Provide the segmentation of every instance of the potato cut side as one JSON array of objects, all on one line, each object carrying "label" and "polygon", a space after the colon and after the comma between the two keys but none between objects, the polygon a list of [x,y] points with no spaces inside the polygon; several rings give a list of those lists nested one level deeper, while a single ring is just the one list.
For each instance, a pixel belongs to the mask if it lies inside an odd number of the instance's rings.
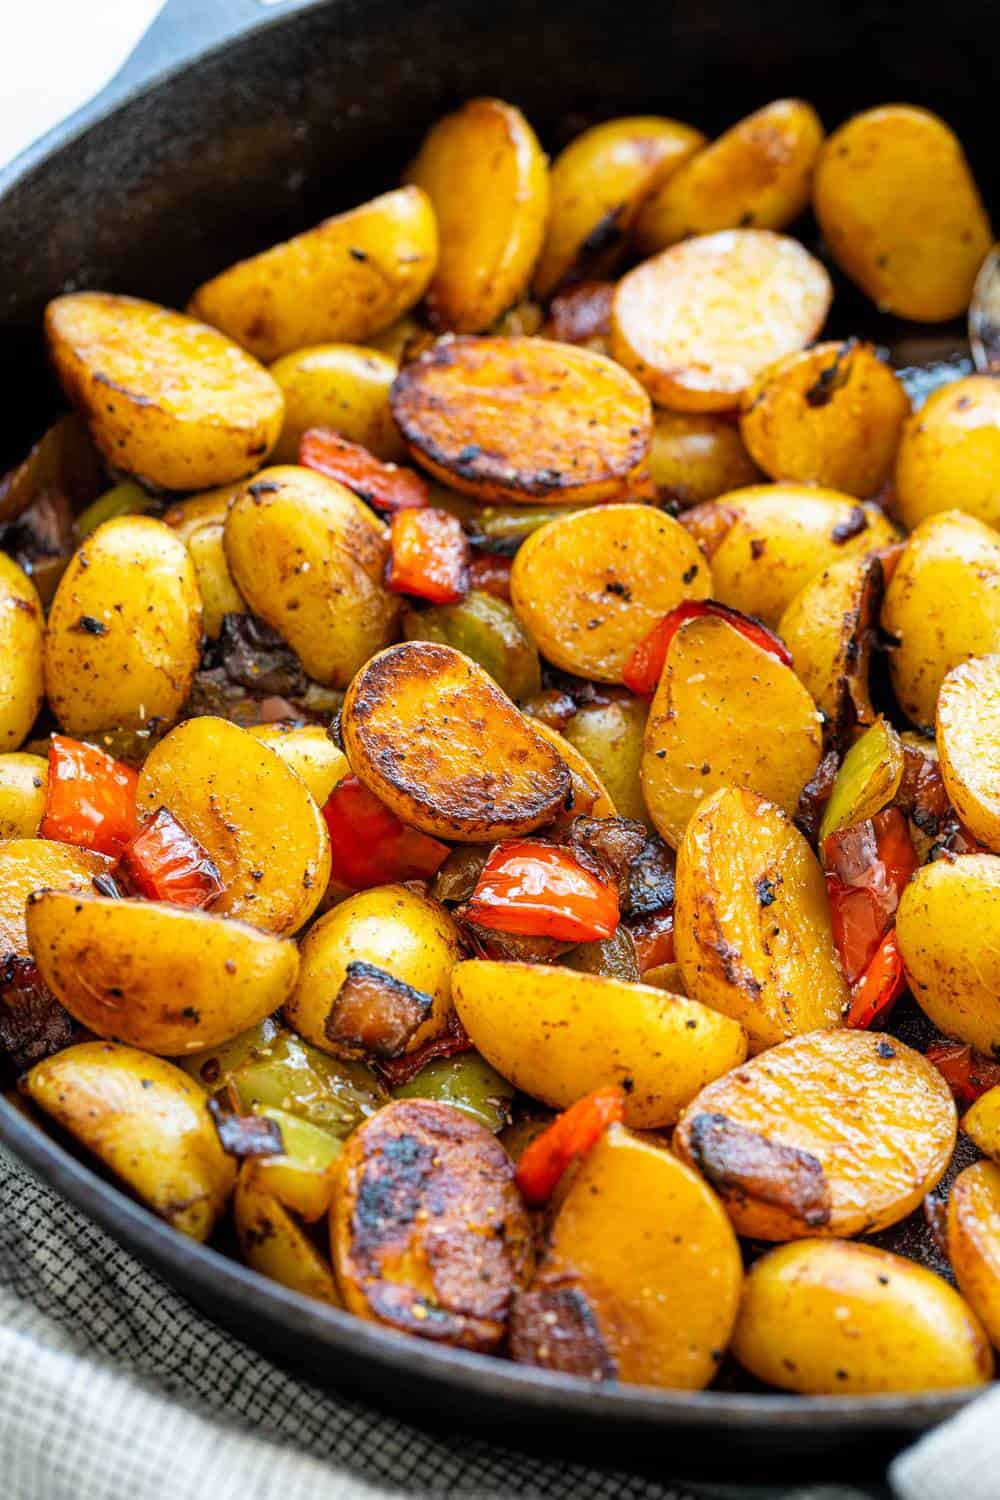
[{"label": "potato cut side", "polygon": [[994,1346],[1000,1347],[1000,1169],[992,1162],[979,1161],[962,1171],[953,1184],[948,1198],[947,1219],[947,1244],[948,1254],[959,1288],[984,1326]]},{"label": "potato cut side", "polygon": [[564,761],[477,664],[450,647],[438,643],[414,641],[390,648],[369,661],[350,684],[342,710],[342,741],[353,772],[407,824],[437,837],[462,842],[482,842],[533,829],[550,820],[571,792],[570,773]]},{"label": "potato cut side", "polygon": [[648,397],[632,376],[608,358],[586,349],[538,338],[465,338],[443,340],[400,371],[392,390],[392,412],[415,459],[442,482],[485,501],[574,504],[626,497],[645,476],[644,466],[651,440],[652,418]]},{"label": "potato cut side", "polygon": [[977,375],[951,382],[934,391],[905,427],[895,469],[896,508],[903,525],[912,530],[930,515],[958,509],[1000,530],[1000,389],[993,376]]},{"label": "potato cut side", "polygon": [[0,658],[3,662],[3,672],[0,678],[0,751],[15,751],[21,746],[32,728],[43,699],[43,648],[44,614],[42,604],[34,584],[13,559],[0,553]]},{"label": "potato cut side", "polygon": [[270,362],[291,351],[322,342],[341,341],[359,343],[393,323],[422,297],[437,264],[438,242],[435,216],[427,196],[416,187],[403,187],[326,220],[314,228],[228,268],[198,288],[189,305],[191,313],[224,332],[262,361]]},{"label": "potato cut side", "polygon": [[690,819],[713,792],[724,787],[744,788],[765,797],[791,816],[804,787],[815,772],[822,754],[821,720],[815,704],[791,668],[753,642],[720,616],[702,616],[685,623],[673,637],[647,723],[641,773],[644,798],[658,833],[677,848]]},{"label": "potato cut side", "polygon": [[976,838],[995,853],[1000,853],[1000,653],[970,659],[952,669],[942,683],[937,703],[936,738],[942,777],[949,797],[963,824]]},{"label": "potato cut side", "polygon": [[733,229],[684,241],[636,267],[619,282],[613,303],[611,353],[641,381],[657,404],[679,410],[704,411],[736,410],[752,382],[768,364],[809,344],[823,327],[833,291],[826,270],[795,240],[763,230]]},{"label": "potato cut side", "polygon": [[746,1036],[740,1025],[697,1002],[648,986],[548,965],[471,960],[459,964],[452,973],[454,1003],[462,1022],[477,1047],[494,1068],[518,1088],[551,1107],[562,1110],[593,1089],[612,1084],[626,1085],[625,1122],[638,1129],[654,1129],[673,1123],[706,1082],[741,1064],[746,1055]]},{"label": "potato cut side", "polygon": [[1000,1043],[1000,857],[978,853],[932,863],[917,871],[904,891],[897,914],[897,937],[912,995],[926,1014],[945,1035],[957,1038],[989,1056]]},{"label": "potato cut side", "polygon": [[302,779],[319,808],[325,804],[334,788],[350,770],[345,754],[333,742],[327,730],[317,724],[301,724],[288,721],[281,721],[249,728],[248,732],[276,753]]},{"label": "potato cut side", "polygon": [[244,1260],[255,1271],[302,1295],[336,1307],[343,1306],[330,1264],[280,1201],[272,1194],[263,1190],[255,1179],[253,1160],[248,1160],[241,1169],[234,1198],[234,1222]]},{"label": "potato cut side", "polygon": [[596,681],[621,682],[623,670],[633,650],[672,608],[685,599],[706,599],[712,588],[709,568],[696,543],[676,520],[651,507],[634,503],[591,508],[551,521],[534,532],[517,552],[511,576],[511,598],[518,616],[546,658],[562,669]]},{"label": "potato cut side", "polygon": [[208,1108],[205,1092],[172,1063],[133,1048],[102,1040],[75,1045],[36,1065],[23,1084],[31,1099],[126,1183],[139,1199],[181,1232],[203,1242],[229,1199],[236,1179],[235,1163],[223,1150]]},{"label": "potato cut side", "polygon": [[725,1213],[704,1182],[663,1149],[613,1124],[577,1170],[550,1226],[538,1273],[515,1305],[511,1349],[515,1359],[572,1374],[675,1389],[701,1389],[713,1379],[734,1327],[743,1277],[738,1245]]},{"label": "potato cut side", "polygon": [[778,633],[792,654],[794,670],[827,719],[833,723],[848,708],[857,724],[871,724],[875,716],[869,693],[869,666],[877,629],[883,593],[883,568],[877,556],[872,555],[836,559],[811,579],[787,606],[778,624]]},{"label": "potato cut side", "polygon": [[92,438],[112,470],[128,472],[153,486],[170,490],[193,490],[234,481],[260,467],[277,440],[283,418],[283,397],[273,378],[229,338],[193,318],[149,302],[98,292],[77,292],[56,299],[46,308],[45,327],[50,356],[67,395],[86,419]]},{"label": "potato cut side", "polygon": [[725,493],[756,484],[762,476],[746,449],[738,427],[728,414],[675,412],[660,408],[654,414],[654,431],[649,457],[650,477],[660,502],[672,502],[682,509],[712,500]]},{"label": "potato cut side", "polygon": [[674,1147],[685,1161],[699,1169],[722,1196],[739,1236],[770,1240],[870,1233],[899,1221],[916,1208],[940,1178],[950,1160],[958,1131],[955,1105],[946,1083],[930,1062],[894,1038],[868,1031],[816,1031],[790,1039],[706,1087],[684,1112],[674,1136]]},{"label": "potato cut side", "polygon": [[30,953],[26,928],[26,908],[29,897],[35,892],[43,890],[76,891],[92,892],[94,876],[110,872],[114,861],[92,851],[46,839],[27,837],[0,841],[0,954],[28,957]]},{"label": "potato cut side", "polygon": [[964,1113],[961,1124],[963,1130],[973,1141],[982,1153],[994,1161],[1000,1163],[1000,1084],[981,1095]]}]

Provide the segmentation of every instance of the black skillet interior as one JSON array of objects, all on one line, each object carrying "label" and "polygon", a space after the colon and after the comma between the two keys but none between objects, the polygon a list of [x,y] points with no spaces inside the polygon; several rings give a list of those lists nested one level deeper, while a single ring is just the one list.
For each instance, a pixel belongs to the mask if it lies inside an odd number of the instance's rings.
[{"label": "black skillet interior", "polygon": [[[264,9],[254,0],[170,0],[153,34],[109,92],[0,177],[0,388],[4,397],[0,467],[19,456],[42,429],[58,401],[42,356],[39,321],[46,300],[69,286],[97,286],[182,304],[194,284],[234,259],[391,185],[425,126],[450,105],[477,93],[497,93],[522,106],[552,150],[586,122],[620,113],[665,112],[715,131],[770,98],[797,93],[813,100],[829,126],[870,103],[904,99],[936,108],[959,130],[989,202],[1000,200],[1000,161],[992,147],[993,9],[988,0],[953,4],[929,28],[892,0],[819,0],[808,8],[783,0],[565,0],[300,0]],[[277,1357],[416,1418],[622,1465],[755,1479],[875,1468],[891,1450],[961,1405],[961,1394],[903,1398],[806,1400],[741,1392],[675,1393],[589,1388],[572,1381],[395,1337],[299,1299],[208,1249],[188,1244],[74,1158],[0,1098],[0,1138],[38,1173],[223,1323]],[[839,289],[836,330],[852,330],[858,299]]]}]

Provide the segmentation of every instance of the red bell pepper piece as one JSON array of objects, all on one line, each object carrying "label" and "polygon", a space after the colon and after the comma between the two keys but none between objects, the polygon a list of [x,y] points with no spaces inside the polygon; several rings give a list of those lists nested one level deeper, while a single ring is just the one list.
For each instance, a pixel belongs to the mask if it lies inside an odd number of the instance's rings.
[{"label": "red bell pepper piece", "polygon": [[462,1054],[475,1049],[456,1011],[452,1010],[449,1014],[445,1029],[441,1034],[428,1040],[411,1053],[405,1053],[397,1058],[379,1060],[375,1065],[377,1071],[390,1090],[407,1083],[432,1061]]},{"label": "red bell pepper piece", "polygon": [[629,926],[635,946],[638,965],[640,973],[666,963],[675,962],[674,916],[673,907],[669,906],[630,922]]},{"label": "red bell pepper piece", "polygon": [[391,591],[418,596],[439,605],[459,602],[469,590],[469,543],[458,518],[443,510],[430,508],[419,510],[402,510],[393,515],[390,531],[390,561],[386,584]]},{"label": "red bell pepper piece", "polygon": [[117,859],[136,834],[138,820],[136,801],[137,773],[98,748],[59,734],[52,734],[50,742],[45,808],[40,828],[41,837],[76,845]]},{"label": "red bell pepper piece", "polygon": [[152,819],[148,821],[124,851],[121,861],[122,872],[136,892],[146,898],[196,908],[204,908],[223,893],[224,887],[217,867],[203,847],[166,808],[161,807]]},{"label": "red bell pepper piece", "polygon": [[671,643],[677,631],[689,620],[709,615],[723,619],[750,641],[786,665],[792,666],[791,654],[780,638],[760,622],[714,600],[686,600],[665,615],[633,650],[623,670],[623,682],[628,689],[639,696],[651,697],[655,694]]},{"label": "red bell pepper piece", "polygon": [[360,890],[383,884],[433,877],[450,853],[448,845],[406,826],[354,776],[347,776],[337,784],[323,808],[323,815],[330,833],[332,853],[332,879],[336,882]]},{"label": "red bell pepper piece", "polygon": [[847,1027],[855,1029],[868,1029],[887,1018],[906,983],[906,976],[894,929],[890,929],[883,938],[873,958],[863,974],[852,987],[850,1002],[846,1017]]},{"label": "red bell pepper piece", "polygon": [[977,1052],[970,1045],[957,1042],[939,1042],[927,1048],[926,1057],[941,1073],[958,1102],[968,1105],[1000,1083],[1000,1063]]},{"label": "red bell pepper piece", "polygon": [[579,943],[612,937],[619,922],[619,901],[617,889],[590,872],[564,847],[527,839],[498,844],[491,852],[464,912],[468,919],[488,929],[526,936],[538,936]]},{"label": "red bell pepper piece", "polygon": [[353,443],[328,428],[313,428],[306,431],[301,438],[299,456],[301,464],[338,481],[376,509],[388,512],[429,506],[429,490],[425,480],[415,470],[380,460],[359,444]]},{"label": "red bell pepper piece", "polygon": [[906,820],[898,809],[891,808],[870,819],[829,835],[822,848],[835,943],[849,983],[854,985],[868,969],[893,920],[903,891],[919,864]]},{"label": "red bell pepper piece", "polygon": [[623,1120],[626,1095],[619,1086],[610,1086],[595,1090],[579,1100],[558,1116],[548,1128],[532,1140],[521,1157],[516,1169],[515,1181],[530,1206],[542,1206],[550,1199],[563,1174],[572,1162],[589,1152],[598,1142],[609,1125]]},{"label": "red bell pepper piece", "polygon": [[489,593],[506,602],[510,602],[510,579],[513,559],[501,555],[489,553],[478,553],[473,556],[469,566],[469,588]]}]

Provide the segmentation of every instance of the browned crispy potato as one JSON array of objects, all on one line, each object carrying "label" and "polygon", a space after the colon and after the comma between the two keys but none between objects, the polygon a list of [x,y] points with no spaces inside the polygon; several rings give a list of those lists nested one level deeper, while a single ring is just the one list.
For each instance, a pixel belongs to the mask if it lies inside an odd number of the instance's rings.
[{"label": "browned crispy potato", "polygon": [[679,850],[676,874],[675,935],[677,958],[688,994],[743,1023],[755,1052],[799,1033],[840,1026],[848,991],[835,954],[823,872],[803,835],[774,807],[751,792],[723,788],[693,815]]},{"label": "browned crispy potato", "polygon": [[43,690],[43,637],[44,621],[42,605],[34,584],[12,558],[0,552],[0,697],[0,750],[15,751],[21,746],[30,731],[42,702]]},{"label": "browned crispy potato", "polygon": [[37,835],[44,810],[48,770],[47,760],[37,754],[15,753],[0,754],[0,840],[34,839]]},{"label": "browned crispy potato", "polygon": [[947,1243],[948,1255],[960,1289],[983,1324],[993,1344],[1000,1348],[1000,1169],[992,1162],[980,1161],[968,1167],[958,1175],[949,1193],[947,1212]]},{"label": "browned crispy potato", "polygon": [[824,343],[786,357],[764,371],[744,395],[740,431],[752,460],[773,479],[818,484],[863,498],[876,494],[889,479],[910,405],[901,382],[872,346],[850,339],[844,342]]},{"label": "browned crispy potato", "polygon": [[0,841],[0,959],[11,955],[29,957],[25,912],[29,896],[39,890],[91,891],[93,878],[110,870],[113,864],[111,859],[84,849],[51,840],[31,837],[15,837]]},{"label": "browned crispy potato", "polygon": [[926,110],[901,104],[879,107],[854,116],[829,137],[820,154],[815,173],[814,208],[825,239],[836,261],[882,309],[906,318],[929,322],[951,319],[967,309],[976,275],[992,243],[992,230],[959,140],[943,120]]},{"label": "browned crispy potato", "polygon": [[333,742],[327,730],[316,724],[302,724],[281,721],[252,727],[247,731],[276,753],[304,782],[319,807],[325,804],[334,788],[350,769],[345,755]]},{"label": "browned crispy potato", "polygon": [[735,421],[725,414],[677,412],[659,409],[655,412],[652,444],[649,455],[650,477],[661,503],[671,502],[683,509],[713,499],[725,493],[755,484],[762,476],[748,453]]},{"label": "browned crispy potato", "polygon": [[937,702],[936,737],[941,772],[948,795],[964,826],[994,853],[1000,853],[1000,653],[974,658],[953,668],[942,683]]},{"label": "browned crispy potato", "polygon": [[342,741],[353,772],[406,823],[431,835],[459,842],[484,842],[533,829],[550,820],[571,791],[567,765],[478,665],[450,647],[436,643],[415,641],[392,647],[370,660],[350,684],[342,709]]},{"label": "browned crispy potato", "polygon": [[[747,638],[722,617],[706,616],[687,621],[674,635],[647,722],[641,772],[643,795],[656,829],[667,842],[677,848],[690,818],[713,792],[722,787],[740,787],[761,794],[790,815],[822,755],[821,721],[816,705],[791,668]],[[781,754],[774,754],[775,743],[781,744]]]},{"label": "browned crispy potato", "polygon": [[511,599],[519,618],[534,639],[544,657],[562,669],[593,680],[620,683],[628,658],[661,618],[684,599],[704,599],[713,592],[709,569],[696,543],[676,520],[647,505],[618,504],[587,509],[552,521],[535,531],[516,552],[510,581]]},{"label": "browned crispy potato", "polygon": [[733,228],[782,229],[800,215],[809,202],[813,169],[824,136],[821,122],[812,106],[798,99],[783,99],[772,102],[743,119],[702,150],[695,153],[651,195],[641,207],[636,226],[636,237],[641,252],[647,256],[688,237]]},{"label": "browned crispy potato", "polygon": [[781,357],[804,347],[816,337],[826,317],[833,290],[827,272],[797,241],[765,230],[734,229],[685,241],[640,264],[619,282],[613,306],[611,353],[640,380],[657,404],[684,411],[735,411],[758,373]]},{"label": "browned crispy potato", "polygon": [[338,1307],[343,1306],[330,1264],[276,1196],[262,1188],[252,1159],[244,1163],[241,1169],[234,1198],[234,1221],[244,1260],[252,1269],[302,1295]]},{"label": "browned crispy potato", "polygon": [[550,1225],[539,1272],[515,1304],[510,1351],[515,1359],[572,1374],[677,1389],[701,1389],[713,1378],[734,1326],[743,1277],[738,1244],[724,1212],[706,1184],[663,1149],[614,1124],[579,1166]]},{"label": "browned crispy potato", "polygon": [[193,315],[221,330],[265,363],[308,345],[338,341],[364,343],[369,336],[389,326],[419,300],[429,283],[439,256],[436,218],[427,196],[416,187],[402,187],[322,222],[318,226],[226,269],[197,289],[188,306]]},{"label": "browned crispy potato", "polygon": [[518,109],[495,98],[469,99],[458,111],[439,120],[426,137],[406,176],[429,196],[439,229],[440,254],[427,297],[427,308],[435,327],[469,333],[484,331],[525,292],[544,237],[549,200],[548,164],[532,128]]},{"label": "browned crispy potato", "polygon": [[706,142],[700,131],[675,120],[652,115],[612,119],[583,131],[556,158],[550,172],[551,200],[545,242],[533,279],[536,296],[547,299],[566,279],[609,276],[623,256],[630,230],[642,202],[653,187],[671,176]]},{"label": "browned crispy potato", "polygon": [[911,991],[918,1004],[944,1034],[965,1041],[988,1056],[1000,1045],[1000,858],[990,854],[974,854],[928,864],[919,869],[904,890],[897,914],[897,937]]},{"label": "browned crispy potato", "polygon": [[1000,1084],[987,1090],[964,1113],[961,1123],[962,1129],[973,1141],[979,1149],[994,1162],[1000,1163]]},{"label": "browned crispy potato", "polygon": [[31,1099],[94,1154],[144,1202],[177,1230],[197,1240],[206,1240],[232,1191],[236,1176],[235,1164],[220,1145],[203,1090],[172,1063],[129,1047],[98,1041],[75,1045],[36,1065],[23,1083]]},{"label": "browned crispy potato", "polygon": [[400,371],[392,390],[392,412],[415,459],[441,482],[484,501],[577,504],[625,497],[642,476],[651,438],[652,418],[648,397],[637,382],[610,359],[586,349],[536,338],[462,338],[442,341]]},{"label": "browned crispy potato", "polygon": [[618,810],[598,772],[584,756],[560,732],[529,714],[527,716],[536,732],[551,745],[566,764],[571,776],[573,805],[569,812],[598,819],[618,816]]},{"label": "browned crispy potato", "polygon": [[285,402],[284,423],[273,456],[276,463],[297,463],[300,441],[305,431],[314,427],[328,427],[387,461],[404,457],[405,449],[390,410],[389,392],[398,370],[398,361],[378,350],[345,343],[330,343],[299,349],[274,362],[270,371],[283,393]]},{"label": "browned crispy potato", "polygon": [[883,591],[882,563],[873,555],[838,558],[813,577],[790,602],[778,623],[778,633],[792,654],[795,671],[827,719],[835,723],[847,706],[858,724],[870,724],[875,717],[869,694],[869,664],[877,627]]},{"label": "browned crispy potato", "polygon": [[640,773],[645,727],[648,710],[645,702],[623,692],[616,695],[598,695],[594,702],[581,704],[562,732],[566,741],[589,762],[606,790],[619,816],[651,824],[641,788]]},{"label": "browned crispy potato", "polygon": [[524,1277],[530,1251],[531,1225],[513,1180],[513,1167],[503,1148],[486,1128],[452,1106],[418,1098],[391,1103],[349,1137],[338,1165],[338,1186],[331,1218],[331,1244],[336,1275],[346,1307],[357,1315],[424,1338],[485,1352],[495,1349],[505,1337],[513,1295]]},{"label": "browned crispy potato", "polygon": [[732,1347],[737,1359],[757,1377],[777,1387],[807,1394],[865,1394],[928,1390],[983,1384],[993,1376],[993,1358],[980,1324],[961,1297],[940,1276],[910,1260],[872,1246],[832,1240],[808,1240],[772,1250],[756,1262],[748,1274]]},{"label": "browned crispy potato", "polygon": [[272,450],[282,426],[283,397],[272,377],[225,336],[194,319],[149,302],[98,292],[76,292],[53,300],[46,310],[45,326],[50,355],[68,397],[86,418],[92,438],[109,464],[163,489],[194,490],[230,482],[256,470]]},{"label": "browned crispy potato", "polygon": [[903,524],[911,530],[930,515],[957,508],[1000,530],[1000,387],[992,376],[976,375],[946,384],[931,394],[924,406],[906,423],[895,469],[895,507]]},{"label": "browned crispy potato", "polygon": [[780,1241],[816,1235],[843,1236],[874,1232],[907,1216],[935,1186],[951,1159],[958,1129],[954,1100],[941,1074],[921,1056],[896,1039],[869,1031],[815,1031],[790,1039],[707,1086],[683,1113],[672,1142],[683,1159],[700,1170],[720,1193],[740,1236]]},{"label": "browned crispy potato", "polygon": [[224,547],[233,578],[253,611],[271,625],[297,654],[309,675],[320,683],[344,688],[364,662],[398,635],[399,598],[384,587],[383,574],[388,554],[387,528],[343,485],[311,470],[292,465],[267,468],[235,497],[225,520]]}]

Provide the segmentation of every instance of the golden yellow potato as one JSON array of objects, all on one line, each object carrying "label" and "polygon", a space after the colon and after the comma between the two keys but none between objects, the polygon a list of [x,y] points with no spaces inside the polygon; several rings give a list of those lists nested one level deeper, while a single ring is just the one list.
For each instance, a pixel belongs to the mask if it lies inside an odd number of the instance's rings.
[{"label": "golden yellow potato", "polygon": [[34,839],[37,835],[44,810],[48,772],[47,760],[40,756],[26,753],[0,754],[0,840]]},{"label": "golden yellow potato", "polygon": [[427,308],[435,327],[467,333],[484,331],[525,292],[542,245],[549,202],[548,164],[531,126],[518,109],[496,98],[475,98],[438,122],[425,138],[406,178],[427,193],[437,220],[441,250],[427,296]]},{"label": "golden yellow potato", "polygon": [[285,405],[284,425],[273,455],[276,463],[298,463],[301,436],[310,428],[327,426],[352,442],[359,443],[384,461],[402,458],[406,451],[393,418],[388,395],[399,366],[397,360],[376,349],[338,342],[299,349],[272,364],[270,372],[284,394]]},{"label": "golden yellow potato", "polygon": [[232,483],[208,490],[173,502],[163,514],[162,519],[186,545],[191,536],[204,525],[212,523],[222,524],[234,499],[241,493],[243,483]]},{"label": "golden yellow potato", "polygon": [[45,983],[75,1019],[97,1035],[165,1056],[176,1056],[222,1043],[253,1025],[282,1005],[294,986],[299,967],[296,946],[248,925],[164,902],[122,900],[81,892],[43,891],[29,898],[26,917],[28,943]]},{"label": "golden yellow potato", "polygon": [[945,1035],[957,1038],[989,1056],[1000,1043],[1000,856],[975,854],[929,864],[918,870],[904,890],[897,913],[897,937],[911,992],[922,1009]]},{"label": "golden yellow potato", "polygon": [[552,746],[565,763],[570,773],[572,788],[573,803],[572,812],[599,819],[618,816],[618,810],[596,769],[591,764],[561,733],[538,719],[528,715],[534,730]]},{"label": "golden yellow potato", "polygon": [[220,634],[225,616],[232,613],[247,613],[247,606],[232,578],[224,547],[224,524],[220,522],[209,522],[193,530],[186,543],[195,571],[198,589],[202,603],[202,622],[204,635],[213,640]]},{"label": "golden yellow potato", "polygon": [[868,110],[851,118],[827,139],[816,165],[813,204],[824,237],[836,261],[882,310],[923,322],[945,321],[967,309],[976,275],[993,241],[992,230],[959,140],[943,120],[925,109],[899,104]]},{"label": "golden yellow potato", "polygon": [[636,238],[641,254],[650,255],[686,238],[732,228],[783,229],[801,214],[809,202],[813,170],[823,139],[823,126],[813,107],[800,99],[783,99],[772,102],[737,123],[716,140],[695,153],[644,201],[636,223]]},{"label": "golden yellow potato", "polygon": [[994,1161],[1000,1161],[1000,1084],[988,1090],[971,1104],[962,1117],[961,1128],[984,1154]]},{"label": "golden yellow potato", "polygon": [[847,701],[858,724],[870,724],[875,716],[869,694],[869,667],[883,592],[882,564],[874,554],[838,558],[812,577],[792,599],[781,616],[776,630],[792,654],[794,670],[828,720],[835,722]]},{"label": "golden yellow potato", "polygon": [[34,1066],[23,1083],[31,1099],[126,1183],[141,1201],[181,1232],[201,1241],[206,1240],[229,1198],[236,1179],[235,1165],[220,1144],[203,1089],[171,1063],[129,1047],[101,1040],[75,1045]]},{"label": "golden yellow potato", "polygon": [[43,695],[43,639],[44,621],[42,604],[34,584],[12,558],[0,552],[0,751],[16,751],[25,740],[39,711]]},{"label": "golden yellow potato", "polygon": [[721,1195],[740,1236],[770,1240],[871,1233],[903,1219],[933,1190],[951,1159],[958,1129],[954,1100],[942,1076],[925,1058],[892,1037],[859,1030],[816,1030],[784,1042],[709,1085],[687,1106],[673,1137],[673,1147],[686,1162],[700,1170]]},{"label": "golden yellow potato", "polygon": [[962,1171],[953,1184],[948,1197],[947,1214],[947,1243],[948,1255],[960,1289],[994,1345],[1000,1347],[1000,1169],[991,1162],[979,1161]]},{"label": "golden yellow potato", "polygon": [[304,782],[319,807],[325,805],[334,787],[350,770],[345,754],[333,743],[327,730],[317,724],[299,724],[281,721],[252,727],[247,731],[276,753]]},{"label": "golden yellow potato", "polygon": [[705,616],[687,621],[674,635],[647,722],[641,770],[643,797],[658,833],[677,848],[691,817],[714,791],[723,787],[743,788],[762,795],[791,816],[822,755],[821,719],[814,702],[791,668],[749,639],[720,616]]},{"label": "golden yellow potato", "polygon": [[1000,530],[1000,389],[994,377],[976,375],[944,385],[930,395],[924,406],[906,422],[895,468],[895,509],[904,525],[911,530],[930,515],[957,508]]},{"label": "golden yellow potato", "polygon": [[950,800],[967,830],[995,853],[1000,853],[1000,653],[973,658],[953,668],[943,681],[937,701],[936,738],[941,774]]},{"label": "golden yellow potato", "polygon": [[151,813],[164,805],[202,845],[218,868],[225,890],[210,908],[214,913],[240,918],[281,936],[297,931],[314,912],[325,891],[330,871],[329,837],[320,811],[305,785],[280,756],[238,726],[210,715],[183,722],[155,746],[145,761],[138,782],[138,807]]},{"label": "golden yellow potato", "polygon": [[33,893],[42,890],[91,891],[93,878],[110,870],[114,862],[107,857],[81,848],[46,839],[31,837],[14,837],[0,841],[0,953],[29,957],[25,916],[28,899]]},{"label": "golden yellow potato", "polygon": [[309,230],[226,269],[196,289],[188,308],[193,314],[227,334],[257,358],[269,363],[292,351],[320,343],[338,341],[364,343],[369,336],[389,326],[418,301],[425,292],[437,262],[438,240],[434,213],[426,195],[415,187],[402,187],[329,219]]},{"label": "golden yellow potato", "polygon": [[618,683],[634,649],[670,610],[685,599],[704,599],[713,592],[710,571],[696,543],[676,520],[652,507],[639,504],[618,504],[591,508],[553,520],[532,533],[515,555],[510,581],[511,599],[519,618],[547,659],[562,669],[592,680]]},{"label": "golden yellow potato", "polygon": [[195,490],[234,481],[260,467],[279,436],[283,412],[283,396],[271,376],[229,339],[195,319],[146,301],[99,292],[77,292],[54,299],[46,309],[45,326],[50,355],[67,396],[85,417],[94,442],[114,471],[125,471],[160,489]]},{"label": "golden yellow potato", "polygon": [[241,1168],[234,1198],[234,1221],[244,1260],[253,1270],[304,1296],[338,1307],[343,1305],[329,1263],[276,1197],[262,1188],[254,1176],[254,1164],[251,1158]]},{"label": "golden yellow potato", "polygon": [[684,508],[714,499],[727,492],[755,484],[762,476],[748,453],[735,421],[726,414],[679,412],[658,409],[654,414],[653,438],[648,460],[651,480],[661,503],[667,501]]},{"label": "golden yellow potato", "polygon": [[972,516],[954,510],[928,517],[912,533],[887,588],[882,613],[882,626],[899,641],[889,655],[892,683],[899,704],[916,726],[933,726],[940,686],[951,669],[972,657],[1000,651],[1000,539],[994,530]]},{"label": "golden yellow potato", "polygon": [[433,836],[459,842],[481,843],[533,829],[552,819],[572,788],[566,763],[475,662],[452,648],[435,642],[412,641],[388,649],[367,663],[350,684],[342,710],[342,742],[353,772],[405,823]]},{"label": "golden yellow potato", "polygon": [[612,308],[611,353],[646,387],[656,404],[683,411],[726,411],[738,409],[747,388],[761,371],[778,359],[809,344],[822,329],[833,293],[827,272],[796,240],[764,230],[734,229],[682,242],[642,263],[619,281]]},{"label": "golden yellow potato", "polygon": [[77,549],[60,583],[50,610],[44,645],[45,685],[49,702],[63,730],[77,737],[109,729],[139,729],[173,721],[186,701],[199,662],[202,612],[194,565],[186,547],[162,522],[143,516],[128,516],[106,522]]},{"label": "golden yellow potato", "polygon": [[863,498],[875,495],[890,478],[910,404],[900,380],[871,345],[852,340],[824,343],[786,357],[764,371],[744,395],[740,431],[751,458],[771,479],[821,485]]},{"label": "golden yellow potato", "polygon": [[993,1357],[979,1321],[959,1295],[941,1277],[909,1260],[872,1246],[832,1240],[807,1240],[772,1250],[755,1263],[748,1274],[732,1346],[736,1358],[757,1377],[776,1387],[809,1395],[891,1393],[984,1384],[993,1374]]},{"label": "golden yellow potato", "polygon": [[295,466],[279,466],[265,470],[237,496],[226,516],[224,540],[226,556],[235,581],[253,612],[270,624],[297,654],[310,677],[326,685],[344,687],[366,660],[397,636],[400,600],[383,586],[383,574],[388,555],[388,530],[348,488],[311,470]]},{"label": "golden yellow potato", "polygon": [[817,860],[802,833],[773,806],[752,792],[723,788],[693,815],[677,854],[674,943],[687,994],[739,1021],[747,1030],[753,1052],[798,1034],[840,1025],[849,993],[835,954],[824,878]]},{"label": "golden yellow potato", "polygon": [[639,780],[648,707],[644,701],[623,693],[617,696],[598,696],[594,702],[582,704],[561,733],[574,749],[584,756],[604,785],[619,816],[651,824]]},{"label": "golden yellow potato", "polygon": [[676,120],[654,116],[614,118],[583,131],[555,158],[550,171],[550,208],[544,244],[534,275],[533,288],[538,298],[547,299],[567,278],[593,278],[609,276],[621,259],[636,215],[651,189],[674,174],[706,141],[701,132]]},{"label": "golden yellow potato", "polygon": [[551,1223],[538,1273],[515,1305],[511,1351],[515,1359],[572,1374],[675,1389],[701,1389],[711,1381],[730,1338],[738,1310],[743,1274],[738,1244],[723,1209],[702,1181],[663,1149],[613,1124],[576,1171]]},{"label": "golden yellow potato", "polygon": [[639,1129],[653,1129],[672,1124],[703,1085],[740,1064],[746,1056],[746,1034],[738,1024],[695,1001],[648,986],[549,965],[471,960],[458,964],[452,974],[454,1005],[471,1039],[490,1064],[519,1089],[550,1106],[561,1110],[595,1088],[631,1080],[625,1107],[625,1123]]}]

